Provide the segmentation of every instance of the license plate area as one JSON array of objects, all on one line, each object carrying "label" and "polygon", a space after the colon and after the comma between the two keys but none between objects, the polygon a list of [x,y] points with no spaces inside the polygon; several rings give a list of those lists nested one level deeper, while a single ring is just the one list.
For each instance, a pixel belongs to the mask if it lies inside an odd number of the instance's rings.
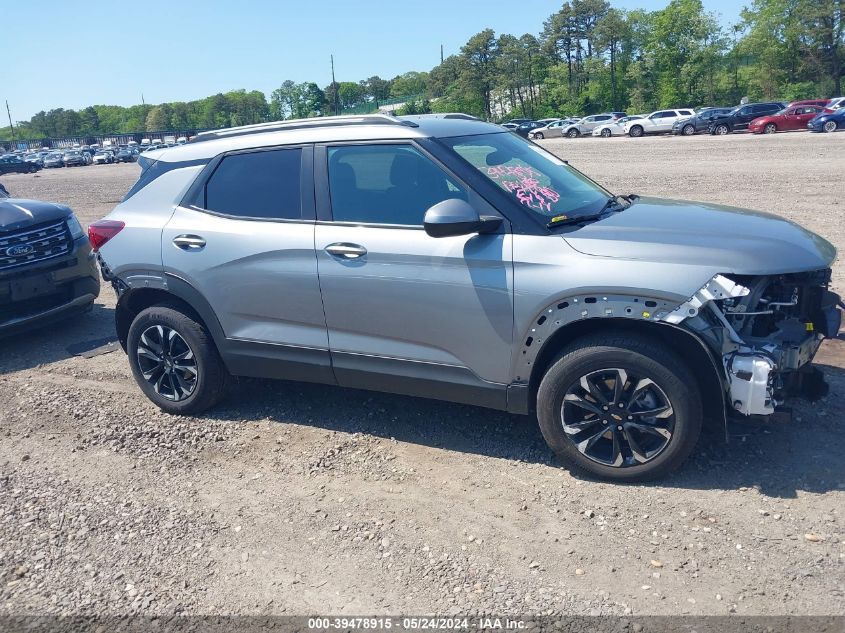
[{"label": "license plate area", "polygon": [[51,275],[37,275],[9,282],[10,283],[10,294],[12,302],[23,301],[37,297],[51,294],[56,292],[56,286],[52,279]]}]

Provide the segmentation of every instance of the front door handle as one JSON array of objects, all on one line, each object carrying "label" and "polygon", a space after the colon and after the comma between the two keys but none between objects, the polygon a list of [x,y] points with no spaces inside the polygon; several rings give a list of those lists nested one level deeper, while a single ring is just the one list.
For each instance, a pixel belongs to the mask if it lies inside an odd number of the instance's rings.
[{"label": "front door handle", "polygon": [[184,234],[176,237],[172,240],[174,245],[183,250],[188,251],[197,251],[203,249],[206,245],[206,241],[201,236],[188,234]]},{"label": "front door handle", "polygon": [[366,255],[367,249],[357,244],[349,243],[334,243],[325,247],[325,251],[336,257],[344,259],[355,259]]}]

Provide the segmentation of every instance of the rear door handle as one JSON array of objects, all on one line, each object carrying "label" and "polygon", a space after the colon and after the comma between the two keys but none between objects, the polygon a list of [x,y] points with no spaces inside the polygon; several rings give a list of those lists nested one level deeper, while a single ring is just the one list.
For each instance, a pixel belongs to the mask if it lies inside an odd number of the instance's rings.
[{"label": "rear door handle", "polygon": [[203,249],[206,245],[206,241],[201,236],[188,234],[184,234],[176,237],[172,240],[174,245],[183,250],[188,251],[197,251]]},{"label": "rear door handle", "polygon": [[334,243],[325,247],[325,251],[336,257],[344,259],[355,259],[366,255],[367,249],[360,245],[352,243]]}]

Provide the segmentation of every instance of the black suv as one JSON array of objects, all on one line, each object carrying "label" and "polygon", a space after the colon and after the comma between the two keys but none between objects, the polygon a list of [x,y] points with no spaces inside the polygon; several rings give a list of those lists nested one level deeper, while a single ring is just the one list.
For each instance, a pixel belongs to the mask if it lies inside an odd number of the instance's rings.
[{"label": "black suv", "polygon": [[773,114],[785,108],[786,104],[779,102],[766,102],[762,103],[749,103],[738,106],[724,116],[711,120],[708,131],[712,134],[721,135],[728,134],[732,132],[747,129],[750,122],[756,118]]},{"label": "black suv", "polygon": [[677,120],[673,125],[672,130],[672,134],[677,135],[692,135],[703,132],[708,131],[711,123],[714,119],[723,117],[728,115],[734,109],[729,107],[709,107],[700,111],[692,117]]},{"label": "black suv", "polygon": [[42,168],[36,163],[27,162],[16,156],[4,156],[0,158],[0,174],[13,173],[13,172],[22,173],[33,173],[38,171]]},{"label": "black suv", "polygon": [[29,326],[41,324],[90,309],[100,290],[99,274],[89,241],[82,227],[70,208],[57,204],[0,196],[0,335],[12,333]]}]

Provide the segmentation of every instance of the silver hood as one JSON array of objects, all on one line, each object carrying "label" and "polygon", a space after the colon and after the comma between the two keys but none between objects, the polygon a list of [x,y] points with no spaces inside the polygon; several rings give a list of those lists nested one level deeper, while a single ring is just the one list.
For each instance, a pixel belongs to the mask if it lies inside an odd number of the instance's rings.
[{"label": "silver hood", "polygon": [[594,256],[675,264],[715,266],[725,273],[748,274],[776,274],[829,268],[836,257],[836,249],[828,241],[792,222],[767,213],[712,204],[639,197],[629,208],[563,234],[564,239],[577,251]]}]

